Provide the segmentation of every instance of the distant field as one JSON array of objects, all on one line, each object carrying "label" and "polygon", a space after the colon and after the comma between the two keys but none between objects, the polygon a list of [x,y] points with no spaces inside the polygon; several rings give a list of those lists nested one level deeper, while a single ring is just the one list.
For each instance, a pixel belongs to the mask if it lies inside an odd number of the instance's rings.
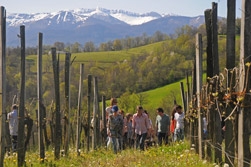
[{"label": "distant field", "polygon": [[[129,61],[131,60],[131,56],[135,55],[135,56],[139,55],[144,52],[149,53],[155,49],[157,47],[162,45],[165,41],[161,42],[160,42],[139,47],[126,50],[119,51],[115,51],[97,52],[90,52],[76,53],[72,54],[72,59],[76,56],[75,62],[91,62],[108,63],[112,63],[125,60]],[[35,61],[37,56],[35,55],[31,55],[26,57],[28,58],[26,59],[31,59]],[[64,54],[61,54],[60,56],[61,60],[64,60]],[[44,55],[44,60],[47,60],[48,56]]]}]

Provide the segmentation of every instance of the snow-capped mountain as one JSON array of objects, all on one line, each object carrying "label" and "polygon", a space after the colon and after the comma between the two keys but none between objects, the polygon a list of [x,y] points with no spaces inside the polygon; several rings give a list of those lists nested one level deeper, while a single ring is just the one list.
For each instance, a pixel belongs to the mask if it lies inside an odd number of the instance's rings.
[{"label": "snow-capped mountain", "polygon": [[195,17],[188,17],[166,14],[160,14],[153,12],[142,14],[135,13],[122,10],[110,10],[102,8],[98,8],[94,9],[84,9],[66,10],[57,12],[49,13],[22,14],[12,13],[7,13],[7,44],[14,46],[18,44],[18,40],[15,34],[18,34],[20,25],[26,25],[26,40],[28,45],[35,46],[36,44],[36,35],[39,31],[44,33],[44,40],[46,44],[52,44],[56,41],[69,42],[71,43],[76,42],[84,43],[88,41],[92,41],[97,44],[101,42],[104,42],[118,38],[122,38],[126,36],[138,36],[145,32],[149,35],[151,35],[158,30],[169,34],[174,32],[176,28],[187,24],[195,26],[198,26],[204,22],[203,16]]},{"label": "snow-capped mountain", "polygon": [[[109,10],[97,7],[96,9],[83,9],[69,10],[50,13],[46,13],[24,14],[9,14],[7,20],[10,26],[18,26],[21,24],[23,24],[44,20],[56,21],[57,25],[63,22],[69,22],[73,24],[80,23],[84,23],[86,19],[90,17],[94,17],[103,18],[105,20],[106,17],[111,16],[117,19],[130,25],[138,25],[157,19],[163,17],[159,14],[154,12],[143,14],[139,14],[125,11],[121,10]],[[50,25],[50,21],[48,25]]]}]

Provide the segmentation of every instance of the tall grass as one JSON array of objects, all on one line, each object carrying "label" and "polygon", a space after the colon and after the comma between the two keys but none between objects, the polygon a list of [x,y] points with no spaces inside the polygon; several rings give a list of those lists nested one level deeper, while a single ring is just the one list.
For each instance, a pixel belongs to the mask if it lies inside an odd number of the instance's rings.
[{"label": "tall grass", "polygon": [[[119,166],[138,167],[143,166],[148,167],[163,166],[161,167],[170,166],[181,166],[202,167],[213,166],[213,165],[204,160],[200,160],[198,155],[194,153],[194,151],[189,149],[188,143],[181,143],[173,145],[160,147],[154,147],[150,148],[145,151],[140,151],[131,149],[127,149],[116,155],[110,150],[101,149],[87,153],[81,152],[80,156],[76,156],[78,154],[71,149],[68,157],[61,156],[60,160],[54,160],[54,152],[52,151],[46,152],[46,157],[44,160],[44,164],[41,164],[41,159],[39,159],[39,154],[36,152],[28,152],[26,158],[26,166],[42,166],[65,167],[70,166],[74,167],[78,167],[82,166],[86,167],[91,166],[89,167]],[[13,166],[17,166],[16,155],[12,155],[10,156],[6,156],[4,162],[5,166],[11,167]]]}]

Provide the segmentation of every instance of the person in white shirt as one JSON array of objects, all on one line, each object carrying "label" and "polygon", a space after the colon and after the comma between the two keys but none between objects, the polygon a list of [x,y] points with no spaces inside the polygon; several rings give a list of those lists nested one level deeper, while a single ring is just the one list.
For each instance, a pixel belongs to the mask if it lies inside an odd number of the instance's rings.
[{"label": "person in white shirt", "polygon": [[9,126],[10,134],[12,138],[12,146],[13,152],[16,152],[17,147],[17,143],[18,129],[18,113],[17,109],[18,111],[17,105],[14,104],[12,107],[12,112],[8,113],[7,118],[9,122]]},{"label": "person in white shirt", "polygon": [[175,121],[175,125],[174,128],[175,126],[174,137],[174,141],[177,141],[184,140],[184,113],[182,111],[182,107],[179,105],[177,105],[176,108],[176,112],[174,116]]}]

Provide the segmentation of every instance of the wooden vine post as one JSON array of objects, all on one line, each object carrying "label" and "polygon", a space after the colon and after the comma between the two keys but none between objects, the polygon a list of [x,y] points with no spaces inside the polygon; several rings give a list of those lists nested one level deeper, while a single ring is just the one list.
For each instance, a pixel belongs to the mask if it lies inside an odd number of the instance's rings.
[{"label": "wooden vine post", "polygon": [[[233,70],[235,66],[235,31],[236,5],[236,0],[228,0],[227,3],[228,10],[227,11],[227,52],[226,63],[226,67],[228,71],[227,82],[227,88],[229,88],[229,90],[227,90],[227,93],[231,94],[233,86],[235,85],[235,78],[232,77],[235,75],[231,75],[231,70]],[[226,120],[225,127],[225,162],[230,166],[234,167],[235,144],[233,140],[234,136],[233,128],[233,124],[232,120]],[[231,113],[235,106],[234,105],[232,101],[231,103],[231,99],[227,99],[226,104],[226,117],[228,117]],[[232,156],[228,156],[228,154],[230,155]]]},{"label": "wooden vine post", "polygon": [[93,112],[93,128],[92,143],[92,149],[95,150],[97,149],[97,143],[98,145],[97,141],[98,141],[97,139],[98,135],[99,131],[98,133],[99,128],[96,126],[100,125],[98,123],[98,104],[99,106],[98,99],[98,82],[97,77],[94,77],[94,97]]},{"label": "wooden vine post", "polygon": [[194,136],[195,136],[195,128],[194,130],[195,124],[195,119],[193,115],[194,113],[194,103],[195,99],[194,96],[196,93],[196,76],[195,78],[196,72],[196,64],[194,60],[194,64],[192,72],[191,83],[191,95],[190,95],[191,100],[191,104],[192,108],[191,106],[192,111],[190,113],[190,131],[189,129],[190,133],[190,146],[191,148],[193,144],[196,145],[196,140]]},{"label": "wooden vine post", "polygon": [[79,87],[78,102],[78,106],[77,121],[77,125],[76,140],[76,150],[79,156],[80,152],[79,151],[80,147],[81,131],[81,113],[82,97],[83,84],[84,74],[84,64],[80,64],[80,74]]},{"label": "wooden vine post", "polygon": [[240,96],[239,97],[239,101],[241,101],[241,106],[239,115],[238,136],[238,167],[249,167],[250,165],[250,133],[251,111],[250,103],[251,99],[250,93],[251,85],[251,70],[250,66],[251,60],[250,54],[251,56],[251,51],[250,47],[251,41],[251,36],[250,32],[251,28],[251,4],[250,0],[243,0],[242,3],[242,11],[241,28],[241,32],[240,65],[240,75],[241,73],[240,79],[239,92],[242,92]]},{"label": "wooden vine post", "polygon": [[184,88],[183,82],[180,82],[181,98],[182,98],[183,109],[186,114],[186,101],[185,97]]},{"label": "wooden vine post", "polygon": [[6,123],[5,125],[6,119],[6,76],[6,13],[5,8],[1,6],[0,9],[0,113],[1,117],[0,124],[0,167],[3,167],[3,164],[5,152],[5,137],[6,133],[5,129]]},{"label": "wooden vine post", "polygon": [[88,123],[87,138],[87,152],[89,152],[90,148],[90,131],[91,125],[90,127],[91,121],[91,113],[90,115],[91,111],[91,88],[92,82],[91,84],[92,80],[92,75],[88,75],[88,90],[87,95],[88,99],[87,103],[88,117]]},{"label": "wooden vine post", "polygon": [[198,133],[199,151],[199,156],[201,160],[203,158],[202,153],[202,133],[203,135],[202,128],[202,117],[201,102],[201,98],[202,80],[203,69],[202,66],[202,54],[203,50],[202,43],[202,35],[200,34],[196,34],[196,78],[197,84],[196,82],[197,88],[197,104],[198,126]]},{"label": "wooden vine post", "polygon": [[[218,4],[214,2],[212,4],[212,20],[211,18],[212,24],[212,46],[213,64],[213,75],[216,76],[216,75],[219,76],[219,64],[218,45],[218,29],[217,25],[218,15]],[[222,163],[222,150],[221,145],[222,141],[221,132],[222,128],[221,127],[220,115],[219,115],[218,111],[214,110],[214,117],[212,121],[214,122],[214,130],[213,134],[214,134],[213,140],[214,142],[213,143],[215,147],[214,151],[215,153],[215,162],[220,163]],[[218,79],[217,81],[213,91],[217,94],[219,89],[218,90],[219,84]],[[217,102],[216,101],[215,99],[215,105]]]},{"label": "wooden vine post", "polygon": [[71,55],[70,53],[66,53],[65,58],[65,127],[66,125],[65,130],[64,143],[65,155],[68,155],[69,146],[70,136],[70,83],[71,65]]},{"label": "wooden vine post", "polygon": [[[208,9],[204,11],[205,16],[205,20],[207,36],[207,46],[206,50],[207,54],[207,78],[212,78],[213,76],[213,65],[212,46],[212,10],[210,9]],[[212,104],[208,101],[210,101],[209,95],[210,83],[208,79],[207,82],[207,91],[206,95],[207,99],[207,121],[208,124],[207,129],[207,140],[212,140],[212,135],[213,123],[214,123],[212,119],[212,109],[213,111]],[[209,143],[206,143],[207,149],[207,159],[208,161],[212,161],[212,149]]]},{"label": "wooden vine post", "polygon": [[38,35],[38,42],[37,59],[37,91],[38,109],[38,140],[39,150],[41,162],[44,162],[45,153],[44,150],[43,131],[43,112],[45,112],[42,107],[43,104],[42,93],[43,95],[42,90],[42,51],[43,39],[43,35],[44,34],[40,33]]},{"label": "wooden vine post", "polygon": [[[181,97],[182,98],[183,110],[186,116],[187,109],[186,94],[184,91],[184,87],[183,82],[180,82]],[[184,120],[184,134],[186,138],[188,133],[187,126],[187,122],[185,118]]]},{"label": "wooden vine post", "polygon": [[101,119],[101,115],[99,105],[99,100],[98,85],[98,79],[99,78],[95,77],[95,81],[94,83],[95,91],[94,89],[96,96],[96,101],[95,99],[96,104],[97,120],[97,146],[100,147],[101,147],[101,143],[102,139],[101,141],[102,137],[100,127]]},{"label": "wooden vine post", "polygon": [[55,159],[59,159],[60,158],[60,154],[61,136],[61,122],[60,105],[60,97],[59,80],[59,56],[57,61],[56,48],[51,48],[52,57],[52,61],[54,77],[55,96],[56,108],[55,112],[56,114],[56,118],[55,133]]},{"label": "wooden vine post", "polygon": [[21,46],[21,77],[20,96],[19,110],[18,117],[18,139],[17,143],[18,161],[18,166],[22,166],[24,165],[25,155],[24,138],[25,140],[24,127],[24,121],[25,103],[25,26],[21,25],[23,26],[20,26],[20,30]]},{"label": "wooden vine post", "polygon": [[104,127],[103,132],[103,140],[106,144],[107,134],[107,129],[106,126],[107,128],[106,123],[106,109],[105,111],[106,107],[106,101],[105,103],[106,97],[104,96],[102,96],[102,115],[103,129]]}]

